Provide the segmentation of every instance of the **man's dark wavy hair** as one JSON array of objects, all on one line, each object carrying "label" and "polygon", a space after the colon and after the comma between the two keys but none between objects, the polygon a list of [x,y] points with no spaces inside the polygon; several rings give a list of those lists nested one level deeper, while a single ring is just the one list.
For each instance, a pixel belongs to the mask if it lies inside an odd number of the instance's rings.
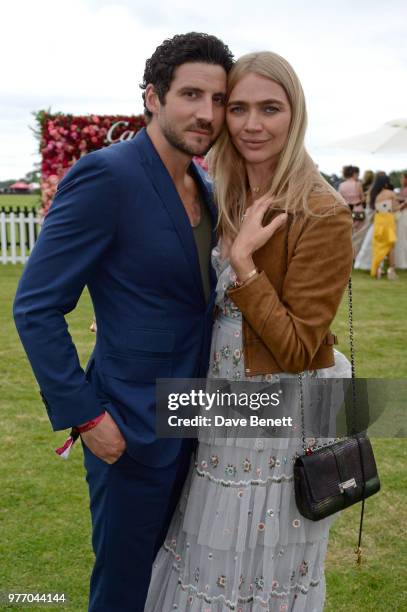
[{"label": "man's dark wavy hair", "polygon": [[[153,54],[146,62],[143,78],[140,88],[145,90],[148,84],[153,84],[161,104],[165,104],[165,97],[170,87],[176,67],[188,62],[198,62],[218,65],[224,68],[228,74],[234,62],[233,54],[223,42],[215,36],[203,33],[190,32],[185,34],[177,35],[170,39],[164,40],[162,44],[158,46]],[[144,111],[147,120],[151,120],[152,114],[146,107],[145,100],[145,91],[143,91]]]}]

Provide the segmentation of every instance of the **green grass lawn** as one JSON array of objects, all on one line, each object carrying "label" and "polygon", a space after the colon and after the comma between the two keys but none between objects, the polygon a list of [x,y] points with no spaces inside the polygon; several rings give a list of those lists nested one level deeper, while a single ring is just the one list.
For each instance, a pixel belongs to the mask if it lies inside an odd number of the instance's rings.
[{"label": "green grass lawn", "polygon": [[[37,387],[11,319],[11,306],[22,266],[0,266],[0,400],[2,423],[0,453],[2,502],[0,506],[0,591],[33,592],[65,592],[71,603],[57,609],[84,612],[87,608],[88,580],[92,565],[87,488],[82,463],[82,452],[78,444],[67,462],[60,460],[52,450],[66,439],[63,432],[53,433],[38,393]],[[327,587],[326,611],[407,610],[407,592],[406,577],[407,553],[406,540],[407,510],[406,439],[374,439],[373,443],[382,483],[381,493],[367,500],[365,509],[364,562],[361,567],[355,567],[353,550],[357,541],[360,509],[359,504],[343,512],[332,528],[326,565]],[[407,377],[406,313],[407,309],[407,273],[402,273],[399,282],[373,281],[365,273],[354,273],[355,326],[359,376],[386,377]],[[70,328],[82,362],[86,362],[94,341],[94,336],[88,329],[92,316],[89,298],[86,292],[69,318]],[[340,349],[347,354],[347,310],[344,302],[333,327],[341,339]],[[37,608],[24,606],[25,611]],[[15,609],[5,605],[4,610]]]},{"label": "green grass lawn", "polygon": [[19,207],[22,209],[26,206],[29,208],[34,207],[37,209],[39,208],[41,203],[39,194],[0,194],[0,207],[12,208],[14,210]]}]

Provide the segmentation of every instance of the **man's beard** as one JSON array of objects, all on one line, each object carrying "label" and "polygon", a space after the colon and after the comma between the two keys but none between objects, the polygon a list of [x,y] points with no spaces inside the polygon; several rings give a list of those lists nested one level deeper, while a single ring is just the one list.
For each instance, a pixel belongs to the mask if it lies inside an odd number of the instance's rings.
[{"label": "man's beard", "polygon": [[[210,149],[215,141],[215,139],[211,140],[208,145],[207,144],[203,150],[198,144],[194,146],[187,143],[172,127],[166,124],[160,126],[164,136],[170,145],[185,154],[191,156],[204,156]],[[205,130],[212,136],[213,130],[212,125],[202,124],[199,125],[192,126],[188,129],[192,130],[196,129]]]}]

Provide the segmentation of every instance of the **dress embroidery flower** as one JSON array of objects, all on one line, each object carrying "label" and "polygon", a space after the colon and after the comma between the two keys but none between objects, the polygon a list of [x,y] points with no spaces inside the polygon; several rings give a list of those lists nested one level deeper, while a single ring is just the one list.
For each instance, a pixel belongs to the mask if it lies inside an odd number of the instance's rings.
[{"label": "dress embroidery flower", "polygon": [[214,356],[212,368],[212,372],[215,374],[219,374],[220,370],[220,361],[221,357],[220,352],[216,351],[214,352]]},{"label": "dress embroidery flower", "polygon": [[308,572],[308,565],[309,565],[307,561],[303,561],[300,566],[299,569],[300,575],[302,576],[306,576]]},{"label": "dress embroidery flower", "polygon": [[236,475],[237,469],[233,464],[228,464],[226,468],[225,467],[225,472],[227,476],[231,476],[233,477]]},{"label": "dress embroidery flower", "polygon": [[275,467],[276,463],[276,457],[274,456],[270,456],[269,461],[269,468],[271,469]]},{"label": "dress embroidery flower", "polygon": [[233,353],[233,363],[236,367],[239,363],[242,355],[240,349],[235,349]]},{"label": "dress embroidery flower", "polygon": [[217,585],[220,587],[225,588],[227,583],[227,579],[225,575],[219,575],[217,581]]},{"label": "dress embroidery flower", "polygon": [[258,576],[260,577],[256,577],[254,583],[255,581],[255,585],[258,590],[263,590],[264,586],[264,580],[263,576]]},{"label": "dress embroidery flower", "polygon": [[193,576],[194,579],[198,584],[199,580],[200,571],[198,566],[194,571]]},{"label": "dress embroidery flower", "polygon": [[256,450],[260,452],[264,450],[264,440],[260,438],[257,438],[254,445]]},{"label": "dress embroidery flower", "polygon": [[220,461],[218,456],[216,455],[211,455],[210,459],[210,463],[213,468],[216,468],[219,464]]},{"label": "dress embroidery flower", "polygon": [[212,372],[214,375],[218,375],[220,372],[219,362],[214,361],[212,365]]},{"label": "dress embroidery flower", "polygon": [[223,304],[222,313],[227,317],[234,318],[232,319],[237,319],[241,317],[241,314],[238,308],[230,298],[225,298]]},{"label": "dress embroidery flower", "polygon": [[224,359],[228,359],[230,357],[231,353],[230,347],[227,345],[221,349],[221,355]]},{"label": "dress embroidery flower", "polygon": [[292,523],[292,524],[294,528],[298,528],[300,525],[301,524],[299,519],[294,519]]},{"label": "dress embroidery flower", "polygon": [[252,468],[252,465],[249,459],[247,458],[245,458],[242,465],[244,473],[245,472],[250,472]]}]

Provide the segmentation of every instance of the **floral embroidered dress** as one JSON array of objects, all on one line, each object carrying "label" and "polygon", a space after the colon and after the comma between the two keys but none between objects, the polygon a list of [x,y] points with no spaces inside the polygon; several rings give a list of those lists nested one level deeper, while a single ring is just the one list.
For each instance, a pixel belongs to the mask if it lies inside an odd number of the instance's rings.
[{"label": "floral embroidered dress", "polygon": [[[297,456],[303,452],[299,438],[238,438],[238,431],[222,438],[213,429],[200,432],[197,455],[194,459],[164,544],[155,561],[145,612],[225,612],[232,610],[239,612],[321,612],[325,598],[324,564],[330,527],[337,514],[315,523],[302,517],[296,508],[293,483],[293,465]],[[221,313],[215,321],[208,378],[226,378],[232,380],[245,380],[242,345],[242,315],[225,291],[236,278],[228,260],[221,262],[219,246],[212,251],[212,261],[217,273],[217,303]],[[341,353],[335,351],[335,367],[303,374],[305,378],[309,376],[338,378],[350,376],[350,364]],[[295,375],[282,374],[253,377],[249,380],[272,382]],[[318,444],[313,438],[308,444]]]}]

